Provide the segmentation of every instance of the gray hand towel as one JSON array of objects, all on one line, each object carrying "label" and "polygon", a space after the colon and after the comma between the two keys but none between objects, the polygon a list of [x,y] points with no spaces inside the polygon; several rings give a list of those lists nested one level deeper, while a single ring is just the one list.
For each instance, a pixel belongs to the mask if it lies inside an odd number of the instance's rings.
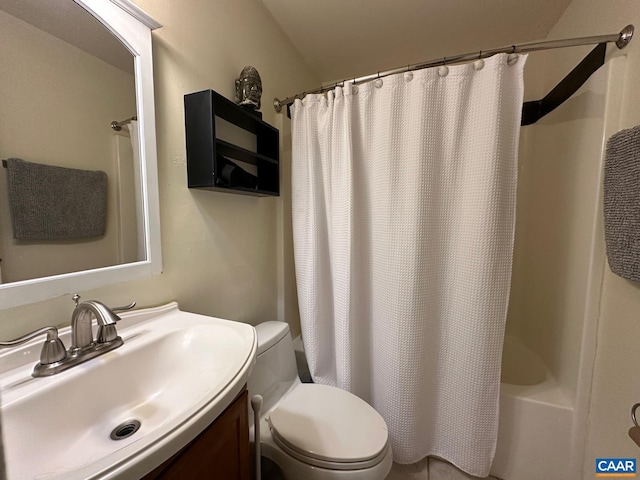
[{"label": "gray hand towel", "polygon": [[104,236],[106,221],[107,197],[107,176],[105,172],[65,168],[28,162],[15,158],[7,159],[9,198],[14,237],[19,240],[49,240]]},{"label": "gray hand towel", "polygon": [[613,135],[607,143],[604,172],[604,212],[606,251],[610,268],[616,274],[626,279],[640,282],[640,125],[633,128],[621,131]]}]

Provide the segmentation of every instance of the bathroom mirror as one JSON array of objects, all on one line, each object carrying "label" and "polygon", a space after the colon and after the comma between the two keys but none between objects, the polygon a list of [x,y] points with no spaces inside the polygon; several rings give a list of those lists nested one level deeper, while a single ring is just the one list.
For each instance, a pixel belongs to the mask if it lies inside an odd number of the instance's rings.
[{"label": "bathroom mirror", "polygon": [[[72,168],[81,173],[103,171],[106,175],[104,234],[86,238],[72,235],[67,238],[17,239],[11,220],[7,176],[17,177],[15,162],[9,162],[9,168],[0,169],[0,309],[36,302],[68,293],[90,289],[161,273],[161,263],[151,39],[151,30],[161,26],[128,0],[0,0],[0,106],[0,159],[19,158],[37,165]],[[65,194],[64,201],[76,202],[84,216],[93,213],[83,197]],[[118,132],[110,127],[113,121],[128,123]],[[26,189],[23,182],[16,189],[14,180],[13,199]],[[34,217],[39,222],[55,223],[55,219]],[[33,170],[40,179],[47,177],[39,170]]]}]

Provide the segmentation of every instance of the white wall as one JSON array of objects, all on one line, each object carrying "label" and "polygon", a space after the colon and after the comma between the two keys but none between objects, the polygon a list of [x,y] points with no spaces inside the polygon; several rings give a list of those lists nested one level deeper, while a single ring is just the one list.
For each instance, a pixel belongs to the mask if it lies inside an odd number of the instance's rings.
[{"label": "white wall", "polygon": [[[286,97],[320,83],[258,0],[191,0],[178,2],[171,0],[139,0],[137,4],[163,25],[153,36],[160,203],[163,255],[163,274],[151,278],[80,293],[85,298],[96,298],[110,305],[119,305],[136,299],[140,306],[156,305],[176,299],[184,310],[252,323],[278,318],[278,301],[282,294],[278,287],[278,262],[279,210],[283,208],[282,198],[257,198],[231,194],[187,189],[183,102],[184,94],[211,88],[229,98],[233,98],[234,80],[246,64],[256,66],[262,78],[264,120],[276,124],[276,115],[270,104],[273,96]],[[0,338],[7,339],[46,324],[68,324],[73,304],[67,296],[31,305],[0,311]],[[280,188],[285,191],[290,187],[284,183]]]}]

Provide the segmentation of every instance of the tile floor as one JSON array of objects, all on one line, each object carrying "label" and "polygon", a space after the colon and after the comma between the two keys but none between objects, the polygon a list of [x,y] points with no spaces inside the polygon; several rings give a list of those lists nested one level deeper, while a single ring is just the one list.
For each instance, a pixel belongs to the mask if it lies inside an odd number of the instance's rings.
[{"label": "tile floor", "polygon": [[481,479],[478,477],[471,476],[463,472],[447,462],[432,458],[427,458],[415,464],[409,465],[404,465],[394,464],[390,473],[385,480],[501,480],[491,476]]}]

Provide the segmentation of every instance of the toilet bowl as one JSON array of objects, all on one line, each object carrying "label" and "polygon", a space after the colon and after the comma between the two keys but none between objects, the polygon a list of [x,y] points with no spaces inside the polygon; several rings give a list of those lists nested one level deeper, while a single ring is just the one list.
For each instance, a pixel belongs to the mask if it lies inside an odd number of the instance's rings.
[{"label": "toilet bowl", "polygon": [[[263,406],[260,415],[260,443],[262,456],[267,457],[278,466],[286,480],[383,480],[391,470],[392,460],[387,427],[382,417],[367,403],[353,394],[332,386],[301,383],[298,377],[293,346],[288,325],[282,322],[265,322],[255,327],[259,338],[256,365],[248,381],[249,396],[260,394],[263,398]],[[249,414],[249,421],[253,431],[253,415]]]}]

